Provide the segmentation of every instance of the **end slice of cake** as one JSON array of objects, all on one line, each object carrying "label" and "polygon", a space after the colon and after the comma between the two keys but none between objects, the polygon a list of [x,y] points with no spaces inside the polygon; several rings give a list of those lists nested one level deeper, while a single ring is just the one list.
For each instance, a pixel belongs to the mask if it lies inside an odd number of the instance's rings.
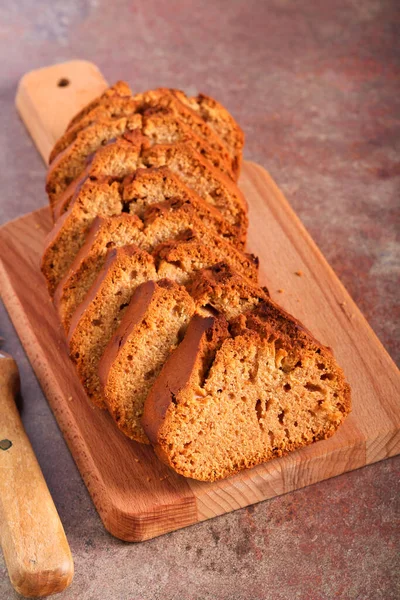
[{"label": "end slice of cake", "polygon": [[207,317],[193,316],[184,339],[166,362],[146,400],[142,425],[158,456],[178,473],[198,480],[212,481],[230,476],[237,472],[330,436],[334,433],[350,410],[350,389],[330,350],[317,342],[296,320],[270,301],[264,301],[252,311],[238,316],[228,327],[223,317]]}]

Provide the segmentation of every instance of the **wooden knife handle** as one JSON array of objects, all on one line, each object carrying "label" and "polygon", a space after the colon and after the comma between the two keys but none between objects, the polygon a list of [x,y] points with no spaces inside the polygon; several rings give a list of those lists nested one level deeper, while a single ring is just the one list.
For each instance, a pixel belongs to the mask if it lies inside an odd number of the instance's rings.
[{"label": "wooden knife handle", "polygon": [[24,430],[15,402],[15,397],[19,388],[19,377],[17,365],[10,356],[0,351],[0,539],[11,582],[17,592],[27,597],[47,595],[62,591],[72,582],[74,570],[73,562],[67,539],[55,506],[28,438]]}]

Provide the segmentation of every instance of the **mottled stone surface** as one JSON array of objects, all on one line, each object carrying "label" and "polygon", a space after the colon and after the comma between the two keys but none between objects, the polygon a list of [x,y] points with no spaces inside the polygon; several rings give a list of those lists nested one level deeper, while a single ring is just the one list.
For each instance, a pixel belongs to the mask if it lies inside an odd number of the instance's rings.
[{"label": "mottled stone surface", "polygon": [[[398,253],[400,158],[400,64],[398,48],[400,14],[397,0],[334,0],[327,2],[284,0],[204,0],[200,2],[150,0],[138,2],[96,0],[48,1],[19,0],[0,3],[0,158],[1,174],[0,223],[44,205],[43,165],[15,112],[13,102],[18,79],[30,69],[73,58],[85,58],[96,62],[110,82],[124,77],[138,90],[164,85],[208,92],[226,104],[242,124],[247,136],[246,156],[268,168],[394,359],[400,358],[398,286]],[[394,599],[399,597],[399,459],[393,459],[208,522],[136,546],[113,540],[104,530],[5,311],[0,309],[0,332],[6,339],[5,349],[16,357],[21,371],[24,402],[23,418],[64,524],[74,554],[76,573],[73,586],[59,598],[89,600],[107,599],[128,600],[260,600]],[[0,600],[15,598],[7,579],[3,560],[0,556]]]}]

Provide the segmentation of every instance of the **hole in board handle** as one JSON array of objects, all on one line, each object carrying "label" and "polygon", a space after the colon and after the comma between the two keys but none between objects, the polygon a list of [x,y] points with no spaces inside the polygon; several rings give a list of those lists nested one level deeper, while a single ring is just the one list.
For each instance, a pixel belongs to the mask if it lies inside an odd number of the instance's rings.
[{"label": "hole in board handle", "polygon": [[62,78],[58,81],[57,86],[60,87],[67,87],[70,83],[69,79],[65,78]]}]

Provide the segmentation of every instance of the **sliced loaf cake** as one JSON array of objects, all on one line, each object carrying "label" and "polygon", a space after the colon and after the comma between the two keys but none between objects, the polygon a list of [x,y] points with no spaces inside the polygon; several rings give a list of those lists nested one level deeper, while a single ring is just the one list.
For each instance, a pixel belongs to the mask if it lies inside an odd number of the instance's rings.
[{"label": "sliced loaf cake", "polygon": [[[118,215],[122,212],[123,206],[118,183],[105,180],[101,183],[88,179],[82,186],[78,194],[68,210],[57,222],[46,238],[44,252],[42,258],[41,269],[46,279],[50,295],[53,295],[56,287],[68,269],[85,240],[85,236],[94,219],[97,215],[102,216]],[[136,217],[138,225],[142,222]]]},{"label": "sliced loaf cake", "polygon": [[[120,185],[107,179],[103,181],[92,181],[89,177],[82,185],[71,203],[67,212],[60,217],[47,238],[41,268],[46,279],[50,294],[53,295],[57,286],[68,270],[80,248],[84,244],[86,235],[96,216],[107,216],[118,215],[123,211],[130,212],[130,206],[134,208],[137,204],[122,199],[124,195]],[[147,249],[167,239],[176,237],[186,229],[192,227],[206,236],[212,236],[212,243],[217,244],[227,252],[244,260],[250,260],[249,267],[251,271],[250,278],[257,276],[258,261],[251,255],[245,255],[233,246],[223,237],[219,241],[214,239],[215,234],[225,233],[224,223],[221,218],[213,219],[213,214],[217,217],[219,213],[205,210],[197,212],[194,205],[190,211],[188,206],[189,200],[183,205],[176,204],[175,208],[167,211],[159,210],[157,214],[150,214],[146,223],[146,234],[149,241],[149,246],[145,245],[145,240],[140,232],[140,222],[138,217],[136,231],[132,242],[143,246]],[[168,230],[169,236],[165,237]]]},{"label": "sliced loaf cake", "polygon": [[228,328],[223,317],[194,317],[181,344],[169,357],[146,400],[142,425],[158,456],[180,474],[204,481],[214,481],[332,435],[350,410],[350,389],[334,359],[331,350],[320,345],[303,326],[271,301],[264,300],[253,310],[234,319]]},{"label": "sliced loaf cake", "polygon": [[[101,394],[98,384],[97,366],[98,360],[111,336],[109,322],[116,323],[121,316],[120,305],[114,301],[116,288],[123,299],[124,306],[130,302],[131,295],[136,288],[137,283],[134,277],[135,270],[132,270],[129,280],[124,275],[121,282],[115,274],[114,260],[123,252],[124,248],[114,249],[112,254],[108,251],[105,263],[97,278],[71,317],[68,337],[70,345],[71,356],[79,355],[78,372],[89,396],[93,399],[96,404],[101,404]],[[202,251],[197,239],[192,241],[195,252],[190,250],[190,242],[185,241],[176,244],[170,256],[161,248],[155,252],[156,258],[149,254],[147,260],[152,266],[148,280],[156,281],[167,276],[172,280],[177,277],[178,281],[190,282],[196,271],[217,263],[222,253],[219,241],[213,243],[214,239],[210,234],[204,231],[202,236],[205,242]],[[64,298],[82,296],[81,279],[74,278],[74,289],[64,286]],[[106,322],[98,316],[102,306],[108,318]],[[93,245],[99,249],[102,245],[95,240]],[[90,260],[91,249],[87,248],[87,259]],[[174,270],[174,266],[179,261],[179,271]],[[79,350],[80,344],[84,344],[84,350]],[[229,253],[226,260],[231,258]]]},{"label": "sliced loaf cake", "polygon": [[[133,173],[130,183],[127,177],[127,190],[125,196],[127,200],[138,198],[138,210],[142,210],[146,202],[146,193],[150,204],[156,196],[159,201],[163,201],[163,189],[167,195],[171,189],[175,189],[177,197],[187,196],[188,189],[214,208],[218,209],[225,219],[236,231],[239,243],[245,243],[248,222],[246,202],[238,187],[230,179],[214,168],[195,150],[186,144],[158,145],[148,149],[148,144],[141,134],[126,135],[98,150],[93,157],[80,178],[62,192],[52,208],[55,216],[62,215],[68,207],[73,196],[82,184],[82,179],[87,178],[100,180],[104,177],[113,177],[120,179]],[[135,175],[138,171],[143,171],[143,167],[164,167],[163,172],[169,171],[174,176],[175,182],[171,177],[163,184],[155,169],[151,169],[153,176],[149,182],[142,174],[135,180]]]},{"label": "sliced loaf cake", "polygon": [[113,139],[122,137],[122,135],[129,136],[129,132],[134,132],[135,140],[138,134],[142,135],[149,145],[183,143],[191,147],[202,156],[205,161],[228,175],[228,178],[233,177],[229,166],[223,156],[215,152],[206,141],[199,137],[184,123],[170,111],[164,110],[156,112],[154,110],[145,113],[116,119],[106,119],[98,120],[80,131],[73,142],[57,155],[50,166],[47,179],[47,190],[51,204],[54,204],[70,183],[81,174],[84,169],[88,157],[99,148]]},{"label": "sliced loaf cake", "polygon": [[[158,266],[163,277],[171,276],[178,281],[186,281],[186,270],[194,271],[197,263],[203,268],[222,260],[239,272],[256,282],[258,270],[258,260],[254,255],[243,253],[212,231],[211,227],[207,228],[196,216],[188,216],[186,210],[177,209],[173,212],[168,212],[143,223],[134,215],[122,214],[118,217],[113,217],[106,219],[96,218],[89,233],[82,234],[81,249],[74,259],[70,252],[63,262],[70,265],[56,288],[54,299],[60,320],[65,330],[69,330],[72,315],[82,301],[103,265],[108,248],[134,243],[150,253],[156,249]],[[175,245],[161,245],[168,240],[175,240],[180,241]],[[58,261],[62,252],[58,249]],[[49,260],[49,251],[45,254]]]},{"label": "sliced loaf cake", "polygon": [[50,158],[50,162],[74,140],[80,131],[99,120],[128,117],[134,114],[142,114],[149,110],[167,110],[173,114],[189,127],[195,134],[206,142],[228,165],[236,180],[239,175],[244,137],[242,131],[228,111],[213,99],[202,95],[189,99],[181,91],[161,88],[132,96],[119,90],[111,89],[85,109],[74,119],[65,133],[56,144]]},{"label": "sliced loaf cake", "polygon": [[[176,298],[176,288],[170,286],[162,293],[162,303],[160,294],[156,294],[156,286],[143,284],[136,292],[120,326],[108,344],[99,365],[99,372],[107,405],[113,417],[118,416],[117,423],[129,437],[138,441],[146,441],[140,420],[142,416],[145,398],[164,362],[182,334],[182,330],[175,325],[175,311],[171,308]],[[228,317],[237,315],[242,311],[255,306],[268,296],[263,290],[244,278],[239,276],[227,265],[219,264],[209,269],[203,268],[204,265],[215,264],[216,257],[205,246],[201,256],[199,251],[194,254],[184,248],[179,253],[179,243],[174,248],[175,252],[180,258],[185,257],[185,263],[179,270],[180,279],[175,279],[176,273],[168,270],[168,256],[157,265],[158,278],[162,278],[165,273],[172,279],[181,283],[191,282],[187,289],[192,297],[197,311],[202,314],[216,313],[219,307]],[[174,345],[165,335],[165,331],[174,332]],[[145,303],[146,311],[134,305],[140,299]],[[142,361],[141,347],[149,359]],[[152,323],[151,338],[148,329],[147,323]],[[144,332],[142,325],[143,318],[147,322]]]},{"label": "sliced loaf cake", "polygon": [[75,258],[56,288],[53,300],[56,309],[66,334],[68,334],[73,314],[84,299],[104,265],[108,251],[112,248],[118,248],[135,244],[145,251],[150,249],[147,242],[147,237],[143,231],[143,224],[136,216],[123,213],[118,216],[107,218],[96,217],[89,231],[86,235],[84,244],[80,249]]}]

